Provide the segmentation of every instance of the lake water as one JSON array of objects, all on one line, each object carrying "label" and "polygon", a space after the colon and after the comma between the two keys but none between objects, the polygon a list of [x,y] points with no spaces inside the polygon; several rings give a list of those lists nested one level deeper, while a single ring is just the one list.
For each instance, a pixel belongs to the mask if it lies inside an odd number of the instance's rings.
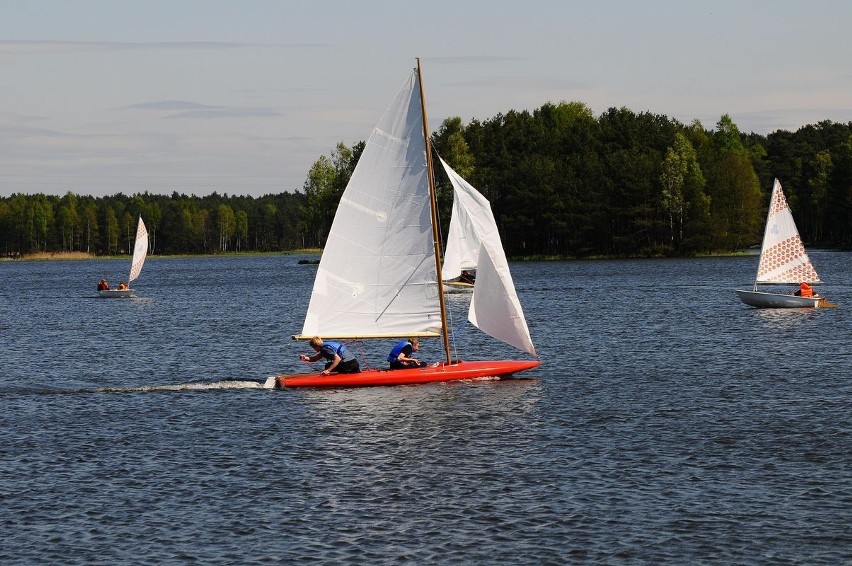
[{"label": "lake water", "polygon": [[[739,303],[734,288],[750,288],[758,258],[514,263],[511,268],[543,366],[518,379],[369,389],[273,390],[263,386],[269,376],[306,368],[296,357],[309,349],[289,338],[300,329],[316,267],[298,264],[299,256],[149,259],[135,287],[142,298],[123,300],[96,299],[95,281],[124,279],[130,261],[0,262],[0,564],[231,564],[292,562],[392,564],[839,564],[852,562],[852,439],[850,433],[852,349],[852,253],[814,251],[811,255],[825,283],[819,291],[841,306],[831,309],[755,310]],[[450,299],[457,347],[465,359],[523,357],[464,324],[465,296]],[[393,341],[356,347],[363,364],[381,365]],[[421,350],[423,359],[438,360],[441,345],[430,339]]]}]

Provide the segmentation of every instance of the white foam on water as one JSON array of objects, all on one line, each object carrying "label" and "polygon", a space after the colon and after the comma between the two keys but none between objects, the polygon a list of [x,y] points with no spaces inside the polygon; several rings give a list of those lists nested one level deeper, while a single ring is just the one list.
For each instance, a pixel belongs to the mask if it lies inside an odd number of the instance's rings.
[{"label": "white foam on water", "polygon": [[225,390],[232,389],[253,389],[274,388],[275,380],[275,376],[268,378],[264,382],[245,380],[230,380],[208,383],[192,383],[168,385],[155,385],[135,387],[110,387],[91,390],[94,392],[106,392],[110,393],[125,392],[146,392],[171,391]]}]

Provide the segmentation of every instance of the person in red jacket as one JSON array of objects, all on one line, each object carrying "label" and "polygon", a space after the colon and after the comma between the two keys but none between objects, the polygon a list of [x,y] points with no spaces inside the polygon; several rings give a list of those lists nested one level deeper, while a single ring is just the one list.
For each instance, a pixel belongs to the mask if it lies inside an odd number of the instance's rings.
[{"label": "person in red jacket", "polygon": [[809,297],[809,298],[814,296],[813,289],[808,283],[802,282],[800,285],[800,289],[793,293],[798,296],[805,297]]}]

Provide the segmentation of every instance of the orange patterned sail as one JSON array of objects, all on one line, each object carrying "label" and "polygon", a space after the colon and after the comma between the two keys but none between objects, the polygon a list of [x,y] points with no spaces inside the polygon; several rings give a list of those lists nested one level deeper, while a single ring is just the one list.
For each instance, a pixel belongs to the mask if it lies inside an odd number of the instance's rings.
[{"label": "orange patterned sail", "polygon": [[821,282],[805,250],[779,181],[775,178],[767,219],[756,283],[798,284],[802,282],[815,283]]}]

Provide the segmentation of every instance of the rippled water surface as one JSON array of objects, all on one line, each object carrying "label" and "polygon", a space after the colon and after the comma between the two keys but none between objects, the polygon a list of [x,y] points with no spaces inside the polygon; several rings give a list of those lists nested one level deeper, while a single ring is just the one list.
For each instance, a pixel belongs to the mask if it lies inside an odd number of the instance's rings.
[{"label": "rippled water surface", "polygon": [[[129,261],[0,262],[0,564],[54,564],[275,563],[302,560],[321,563],[604,564],[839,564],[852,562],[852,445],[849,408],[852,367],[852,253],[811,252],[825,284],[818,289],[841,306],[835,309],[755,310],[740,304],[733,289],[750,287],[758,258],[517,263],[511,267],[543,365],[520,379],[386,388],[283,391],[263,388],[267,377],[305,368],[296,358],[306,347],[289,339],[301,326],[315,270],[292,256],[149,260],[135,287],[142,298],[127,300],[96,299],[95,281],[124,277]],[[458,353],[466,359],[522,357],[464,324],[466,297],[450,298]],[[355,346],[363,364],[380,365],[393,342]],[[427,340],[422,358],[439,359],[440,344]]]}]

